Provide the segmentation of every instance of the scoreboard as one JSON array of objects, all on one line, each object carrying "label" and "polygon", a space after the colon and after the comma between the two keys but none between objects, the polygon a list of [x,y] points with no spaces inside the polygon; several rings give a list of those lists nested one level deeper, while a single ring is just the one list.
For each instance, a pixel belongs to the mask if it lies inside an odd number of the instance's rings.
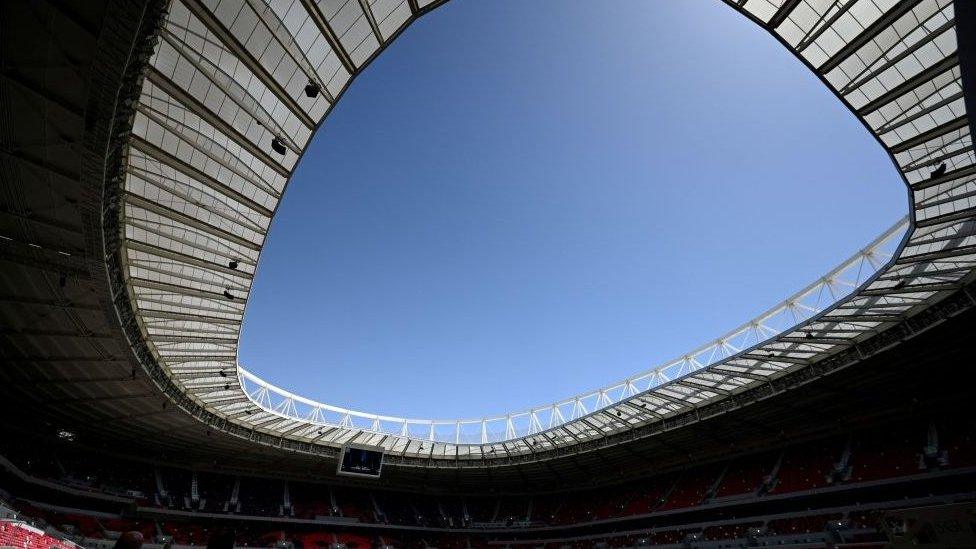
[{"label": "scoreboard", "polygon": [[350,444],[343,446],[338,465],[337,474],[341,475],[372,478],[379,478],[383,462],[383,452],[382,448],[355,444]]}]

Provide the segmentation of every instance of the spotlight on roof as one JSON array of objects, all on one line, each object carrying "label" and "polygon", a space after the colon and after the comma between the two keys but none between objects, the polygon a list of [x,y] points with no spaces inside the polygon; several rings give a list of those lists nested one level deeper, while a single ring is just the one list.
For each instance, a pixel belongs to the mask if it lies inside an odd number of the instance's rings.
[{"label": "spotlight on roof", "polygon": [[226,298],[230,300],[234,300],[235,298],[236,297],[227,290],[224,290],[223,294]]},{"label": "spotlight on roof", "polygon": [[228,390],[230,389],[230,385],[229,384],[225,384],[224,386],[224,390]]},{"label": "spotlight on roof", "polygon": [[231,269],[237,269],[239,265],[238,261],[234,260],[232,260],[228,262],[228,267]]},{"label": "spotlight on roof", "polygon": [[310,81],[305,87],[304,89],[306,96],[310,98],[314,98],[318,96],[321,91],[321,87],[318,83]]},{"label": "spotlight on roof", "polygon": [[947,168],[947,163],[943,162],[931,172],[930,177],[932,179],[936,179],[946,174]]},{"label": "spotlight on roof", "polygon": [[271,146],[273,150],[279,154],[283,155],[286,153],[286,149],[284,145],[278,137],[274,137],[272,141]]},{"label": "spotlight on roof", "polygon": [[220,376],[223,377],[227,377],[227,375],[225,371],[224,370],[220,370],[219,373]]}]

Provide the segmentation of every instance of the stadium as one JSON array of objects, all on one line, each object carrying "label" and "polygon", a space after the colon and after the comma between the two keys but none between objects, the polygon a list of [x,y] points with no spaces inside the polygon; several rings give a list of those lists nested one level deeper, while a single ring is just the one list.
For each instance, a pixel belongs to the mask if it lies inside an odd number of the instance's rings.
[{"label": "stadium", "polygon": [[285,189],[314,134],[353,80],[413,22],[442,5],[445,0],[14,0],[0,3],[2,229],[0,233],[0,394],[0,546],[113,548],[125,532],[140,532],[144,547],[208,545],[216,533],[232,532],[235,546],[291,548],[422,547],[976,547],[976,429],[970,404],[976,379],[971,341],[976,318],[976,161],[968,110],[976,108],[976,5],[962,0],[724,0],[721,4],[770,34],[825,85],[876,140],[899,172],[909,206],[904,219],[809,285],[741,326],[648,371],[545,405],[484,418],[424,419],[351,409],[291,392],[238,365],[240,331],[259,259]]}]

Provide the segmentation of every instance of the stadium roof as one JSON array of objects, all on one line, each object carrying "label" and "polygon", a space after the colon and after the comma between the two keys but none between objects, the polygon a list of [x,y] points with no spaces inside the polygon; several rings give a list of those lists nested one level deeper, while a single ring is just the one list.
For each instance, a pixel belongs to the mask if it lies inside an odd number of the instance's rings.
[{"label": "stadium roof", "polygon": [[160,370],[175,389],[232,424],[305,443],[336,446],[352,442],[374,445],[403,456],[468,459],[525,454],[581,443],[656,421],[720,399],[825,358],[923,308],[957,286],[973,267],[974,159],[959,71],[952,4],[949,0],[820,2],[747,0],[732,6],[771,32],[812,69],[865,124],[889,152],[910,188],[913,207],[907,241],[898,240],[906,224],[898,224],[854,257],[770,311],[709,344],[650,371],[597,390],[545,406],[492,418],[433,420],[384,416],[380,397],[376,413],[354,411],[296,396],[237,366],[238,337],[251,285],[274,213],[294,169],[316,129],[353,78],[408,25],[437,2],[351,1],[173,0],[158,31],[133,114],[110,207],[119,209],[106,229],[107,252],[117,269],[115,299],[131,342],[147,368]]},{"label": "stadium roof", "polygon": [[[135,403],[160,393],[108,376],[109,364],[126,364],[132,350],[153,383],[185,412],[172,429],[197,422],[246,440],[321,455],[348,441],[384,446],[404,464],[438,462],[479,465],[502,460],[536,458],[645,428],[714,405],[857,348],[859,344],[920,314],[971,280],[976,256],[976,169],[963,86],[952,1],[948,0],[731,1],[727,4],[772,34],[827,85],[889,152],[909,192],[909,217],[833,271],[763,315],[672,362],[591,393],[504,417],[437,421],[387,417],[319,403],[293,395],[237,367],[238,336],[252,280],[272,217],[292,172],[317,127],[352,80],[403,28],[442,2],[352,1],[175,0],[148,4],[111,0],[110,7],[126,6],[141,26],[107,29],[117,34],[147,37],[132,50],[114,51],[121,62],[97,58],[89,81],[62,66],[53,81],[79,80],[76,86],[55,86],[25,70],[5,69],[3,84],[45,104],[44,136],[109,134],[109,148],[87,156],[78,175],[59,154],[30,155],[27,146],[5,152],[2,160],[25,181],[39,172],[53,189],[52,180],[81,180],[89,185],[65,200],[101,200],[101,211],[86,211],[75,225],[21,213],[8,234],[60,235],[48,239],[17,236],[5,244],[22,271],[5,273],[6,303],[67,310],[78,330],[19,327],[19,337],[37,337],[38,347],[62,352],[17,357],[24,364],[83,363],[86,377],[69,388],[76,391],[99,384],[117,396],[94,396],[126,413],[157,414]],[[47,31],[77,49],[74,56],[105,53],[91,43],[93,15],[63,9],[57,27]],[[106,94],[85,100],[80,90],[103,79],[116,64],[124,71],[122,96]],[[33,268],[59,274],[60,284],[37,279],[27,288]],[[106,311],[117,314],[128,342],[112,334]],[[91,285],[91,297],[71,287],[75,277]],[[108,290],[91,274],[108,266]],[[57,398],[56,405],[70,409],[71,398]],[[11,320],[26,313],[4,308]],[[59,8],[38,9],[42,19]],[[100,224],[103,243],[91,235]]]}]

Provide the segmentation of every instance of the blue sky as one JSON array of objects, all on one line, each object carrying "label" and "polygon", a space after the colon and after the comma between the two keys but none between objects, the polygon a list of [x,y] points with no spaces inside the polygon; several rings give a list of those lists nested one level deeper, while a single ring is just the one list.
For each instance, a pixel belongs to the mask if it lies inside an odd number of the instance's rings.
[{"label": "blue sky", "polygon": [[480,417],[550,402],[653,367],[725,332],[809,283],[886,229],[907,211],[906,193],[887,155],[861,125],[821,83],[773,39],[718,1],[455,0],[415,23],[356,80],[315,137],[286,192],[263,255],[244,324],[239,362],[256,373],[298,394],[361,410],[414,417]]}]

